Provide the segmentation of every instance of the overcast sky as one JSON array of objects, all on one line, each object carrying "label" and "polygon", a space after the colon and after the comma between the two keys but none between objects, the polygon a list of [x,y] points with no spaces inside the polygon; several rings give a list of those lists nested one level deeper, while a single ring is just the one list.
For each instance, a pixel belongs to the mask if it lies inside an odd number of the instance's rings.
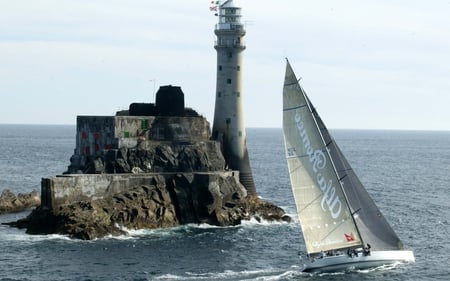
[{"label": "overcast sky", "polygon": [[[282,112],[281,103],[285,64],[284,57],[288,57],[310,98],[329,128],[450,130],[450,0],[372,0],[309,1],[303,0],[240,0],[247,29],[243,71],[244,81],[245,122],[247,127],[281,127]],[[212,124],[215,93],[216,52],[214,48],[214,28],[217,18],[209,10],[210,0],[201,0],[0,0],[0,123],[27,124],[75,124],[77,115],[110,115],[134,102],[153,102],[153,89],[169,84],[181,86],[185,94],[186,104],[206,116]]]}]

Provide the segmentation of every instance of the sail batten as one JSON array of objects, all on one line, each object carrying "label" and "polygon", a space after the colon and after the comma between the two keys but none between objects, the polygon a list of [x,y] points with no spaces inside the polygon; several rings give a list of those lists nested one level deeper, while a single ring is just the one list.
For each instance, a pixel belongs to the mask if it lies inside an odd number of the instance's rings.
[{"label": "sail batten", "polygon": [[325,251],[358,247],[364,247],[367,242],[374,248],[385,250],[398,249],[402,246],[400,241],[364,188],[323,122],[317,111],[300,85],[288,61],[287,63],[283,93],[283,125],[286,155],[293,192],[307,250],[309,254]]}]

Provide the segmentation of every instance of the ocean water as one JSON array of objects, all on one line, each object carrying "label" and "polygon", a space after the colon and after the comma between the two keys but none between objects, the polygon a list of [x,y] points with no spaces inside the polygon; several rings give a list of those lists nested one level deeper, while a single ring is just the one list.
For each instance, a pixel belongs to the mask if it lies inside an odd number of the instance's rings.
[{"label": "ocean water", "polygon": [[[450,197],[449,193],[450,175],[450,132],[374,131],[350,130],[333,130],[333,135],[372,196],[406,246],[414,251],[417,263],[373,270],[319,275],[301,273],[298,254],[305,251],[298,223],[259,223],[251,221],[239,226],[222,228],[203,225],[190,225],[158,230],[130,230],[128,235],[88,241],[73,240],[59,235],[28,235],[21,230],[0,225],[0,280],[449,280],[450,273],[449,242]],[[60,174],[65,171],[75,145],[75,126],[52,126],[0,125],[0,191],[8,187],[15,192],[27,192],[40,189],[40,178]],[[295,218],[295,207],[290,188],[281,129],[247,129],[247,139],[253,172],[259,194],[264,198],[282,207]],[[0,222],[8,222],[26,216],[29,211],[19,213],[0,215]]]}]

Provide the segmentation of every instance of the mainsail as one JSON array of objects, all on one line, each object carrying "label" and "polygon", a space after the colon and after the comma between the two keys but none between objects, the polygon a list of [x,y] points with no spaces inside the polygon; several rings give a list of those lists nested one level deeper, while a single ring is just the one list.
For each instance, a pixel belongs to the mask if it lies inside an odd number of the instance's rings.
[{"label": "mainsail", "polygon": [[372,249],[383,250],[400,249],[402,244],[371,199],[330,134],[304,91],[301,87],[288,61],[287,63],[283,94],[283,125],[288,165],[292,188],[307,250],[310,254],[340,249],[364,247],[364,243],[370,243]]}]

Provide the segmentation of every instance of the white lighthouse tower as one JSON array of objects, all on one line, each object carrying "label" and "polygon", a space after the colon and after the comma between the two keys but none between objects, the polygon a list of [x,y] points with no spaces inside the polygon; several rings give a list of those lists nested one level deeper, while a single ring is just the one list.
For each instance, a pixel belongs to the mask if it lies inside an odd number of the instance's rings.
[{"label": "white lighthouse tower", "polygon": [[218,6],[218,15],[219,21],[216,25],[215,32],[217,39],[215,43],[215,48],[217,51],[217,70],[216,95],[214,119],[212,133],[212,137],[222,143],[222,149],[228,168],[240,172],[240,181],[245,187],[249,195],[256,195],[256,191],[249,160],[248,152],[246,144],[246,133],[244,125],[242,81],[243,59],[243,52],[246,48],[244,43],[245,29],[244,25],[241,21],[241,8],[237,6],[234,0],[228,0]]}]

